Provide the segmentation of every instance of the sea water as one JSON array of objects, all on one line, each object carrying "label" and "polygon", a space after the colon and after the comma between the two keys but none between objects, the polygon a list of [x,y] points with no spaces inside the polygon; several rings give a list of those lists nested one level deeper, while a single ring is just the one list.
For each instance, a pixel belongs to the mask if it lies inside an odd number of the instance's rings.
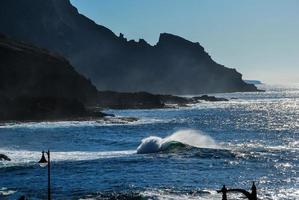
[{"label": "sea water", "polygon": [[[53,199],[110,199],[114,198],[135,199],[173,200],[196,199],[221,199],[221,195],[216,192],[225,184],[227,188],[239,188],[250,190],[253,181],[255,181],[260,199],[299,199],[299,87],[269,87],[264,86],[267,91],[262,93],[243,93],[217,94],[218,97],[230,98],[229,102],[202,102],[182,108],[145,110],[107,110],[106,112],[125,117],[139,117],[136,122],[121,123],[105,121],[86,121],[27,123],[13,123],[0,125],[0,153],[5,154],[10,157],[12,161],[0,161],[0,199],[16,199],[22,195],[26,195],[29,199],[47,199],[47,169],[39,167],[38,162],[41,156],[41,151],[50,149],[52,162],[51,169]],[[229,194],[229,199],[239,199],[242,195],[236,194]]]}]

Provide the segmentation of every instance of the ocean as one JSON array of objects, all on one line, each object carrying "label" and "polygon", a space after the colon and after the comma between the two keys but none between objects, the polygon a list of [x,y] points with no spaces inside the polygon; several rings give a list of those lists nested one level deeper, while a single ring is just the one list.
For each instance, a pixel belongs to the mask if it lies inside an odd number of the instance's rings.
[{"label": "ocean", "polygon": [[[221,199],[221,195],[216,192],[225,184],[227,188],[239,188],[250,190],[253,181],[255,181],[259,199],[292,200],[299,199],[299,86],[286,87],[262,85],[267,92],[218,94],[215,96],[231,99],[227,102],[203,102],[186,107],[167,109],[141,110],[106,110],[105,112],[124,117],[138,117],[138,121],[125,123],[121,121],[113,120],[27,123],[19,123],[1,124],[0,129],[0,154],[6,154],[12,161],[0,161],[0,199],[16,199],[22,195],[26,195],[31,200],[47,198],[47,169],[39,167],[38,162],[41,157],[41,151],[51,149],[51,170],[52,195],[53,199],[79,199],[83,200],[92,199],[130,199],[175,200],[195,199],[200,200]],[[235,193],[228,193],[229,199],[240,199],[242,195]]]}]

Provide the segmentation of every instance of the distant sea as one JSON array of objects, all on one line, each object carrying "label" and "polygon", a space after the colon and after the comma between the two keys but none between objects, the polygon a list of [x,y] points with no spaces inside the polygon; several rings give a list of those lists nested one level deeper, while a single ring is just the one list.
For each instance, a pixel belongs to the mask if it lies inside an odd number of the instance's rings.
[{"label": "distant sea", "polygon": [[[241,188],[249,190],[255,180],[259,199],[290,200],[299,199],[299,86],[288,87],[260,85],[267,92],[257,93],[242,93],[216,94],[216,96],[231,99],[227,102],[203,102],[183,108],[146,110],[106,110],[106,112],[125,117],[138,117],[139,121],[126,123],[115,121],[84,121],[5,124],[0,127],[0,153],[5,154],[11,158],[10,162],[0,162],[0,199],[16,199],[24,194],[32,200],[47,198],[47,170],[38,166],[42,150],[50,149],[52,153],[52,191],[53,199],[106,199],[120,197],[129,199],[133,197],[156,200],[221,199],[221,195],[216,192],[224,184],[229,188]],[[240,199],[240,194],[229,194],[229,199]]]}]

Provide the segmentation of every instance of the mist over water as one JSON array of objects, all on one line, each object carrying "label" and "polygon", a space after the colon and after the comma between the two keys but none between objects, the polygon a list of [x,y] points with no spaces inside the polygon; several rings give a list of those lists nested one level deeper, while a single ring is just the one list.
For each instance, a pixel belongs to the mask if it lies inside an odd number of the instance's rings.
[{"label": "mist over water", "polygon": [[[298,174],[299,168],[299,89],[294,87],[290,88],[283,88],[271,87],[264,93],[245,93],[217,94],[218,97],[230,98],[230,102],[204,102],[184,108],[157,110],[110,110],[106,111],[120,116],[132,116],[140,118],[140,121],[125,124],[109,123],[101,121],[83,122],[64,122],[7,124],[0,127],[0,152],[8,155],[13,160],[9,162],[0,162],[0,199],[17,199],[20,195],[25,194],[32,199],[46,199],[46,170],[36,165],[41,155],[41,151],[49,148],[52,152],[52,186],[54,199],[112,199],[119,195],[128,198],[134,196],[146,199],[163,200],[177,199],[182,200],[192,199],[209,200],[218,200],[222,197],[215,191],[225,184],[230,188],[239,188],[250,189],[252,181],[256,181],[259,198],[265,200],[273,199],[278,200],[297,200],[299,196]],[[240,199],[239,194],[232,194],[229,199]]]}]

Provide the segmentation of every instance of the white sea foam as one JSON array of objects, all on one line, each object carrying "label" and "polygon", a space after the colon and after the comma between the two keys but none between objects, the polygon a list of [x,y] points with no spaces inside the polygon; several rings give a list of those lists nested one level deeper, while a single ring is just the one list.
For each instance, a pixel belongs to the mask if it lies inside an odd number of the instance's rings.
[{"label": "white sea foam", "polygon": [[213,199],[214,195],[215,196],[219,198],[221,196],[216,194],[211,195],[207,195],[203,197],[197,196],[199,195],[185,194],[175,194],[163,192],[153,191],[146,191],[142,193],[142,196],[147,197],[149,197],[160,200],[195,200],[202,200]]},{"label": "white sea foam", "polygon": [[[192,193],[171,192],[163,190],[148,190],[141,193],[141,196],[152,199],[161,200],[217,200],[221,199],[221,194],[217,193],[216,190],[205,190]],[[241,197],[237,194],[232,194],[231,193],[230,198],[235,199],[240,199],[236,197]]]},{"label": "white sea foam", "polygon": [[33,122],[15,123],[6,123],[1,125],[0,128],[0,129],[11,128],[25,128],[34,129],[41,128],[39,129],[46,128],[61,128],[65,127],[66,128],[75,127],[90,126],[94,126],[98,124],[96,121],[58,121],[56,122]]},{"label": "white sea foam", "polygon": [[131,121],[126,119],[128,117],[122,117],[118,116],[120,117],[109,117],[97,120],[79,121],[56,121],[50,122],[52,121],[46,122],[48,121],[42,122],[33,122],[11,123],[6,123],[0,124],[0,129],[12,129],[12,128],[16,129],[20,128],[33,129],[39,129],[58,128],[64,128],[91,127],[111,126],[126,125],[140,125],[145,124],[162,123],[166,123],[170,121],[160,119],[150,118],[144,118],[144,117],[135,121]]},{"label": "white sea foam", "polygon": [[[75,161],[92,160],[104,158],[122,157],[134,154],[136,153],[136,150],[130,150],[126,151],[114,151],[92,152],[75,151],[67,152],[51,152],[51,160],[55,162],[66,161]],[[18,150],[0,149],[0,152],[8,156],[11,160],[12,161],[2,161],[0,167],[16,166],[36,164],[39,160],[41,156],[41,152],[36,151]]]},{"label": "white sea foam", "polygon": [[146,138],[142,140],[141,144],[139,145],[137,149],[137,153],[142,154],[159,152],[167,149],[167,147],[175,142],[194,147],[201,148],[219,148],[219,146],[211,137],[206,135],[200,131],[188,129],[186,130],[181,130],[176,132],[171,135],[164,138],[162,138],[155,136],[151,136]]},{"label": "white sea foam", "polygon": [[1,196],[7,196],[15,193],[18,192],[14,190],[10,190],[7,188],[3,187],[1,188],[0,189],[0,198],[1,200]]}]

